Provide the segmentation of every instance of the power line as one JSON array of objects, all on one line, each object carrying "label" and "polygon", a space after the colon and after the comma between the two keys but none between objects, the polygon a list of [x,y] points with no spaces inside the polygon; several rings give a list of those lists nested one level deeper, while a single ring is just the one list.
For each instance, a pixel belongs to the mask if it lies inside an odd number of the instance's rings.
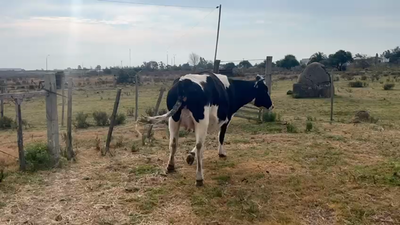
[{"label": "power line", "polygon": [[176,42],[188,34],[190,30],[191,31],[194,28],[198,26],[204,19],[213,13],[216,9],[217,8],[213,8],[211,11],[202,18],[194,25],[188,29],[187,28],[187,32],[184,33],[184,34],[174,40],[176,41],[174,42],[167,47],[167,52],[169,49],[169,48],[176,44]]},{"label": "power line", "polygon": [[202,9],[206,9],[215,8],[213,7],[209,7],[193,6],[175,5],[160,4],[144,3],[132,2],[128,1],[110,0],[99,0],[97,1],[108,2],[118,3],[129,4],[140,5],[153,6],[166,7],[183,8],[193,8]]}]

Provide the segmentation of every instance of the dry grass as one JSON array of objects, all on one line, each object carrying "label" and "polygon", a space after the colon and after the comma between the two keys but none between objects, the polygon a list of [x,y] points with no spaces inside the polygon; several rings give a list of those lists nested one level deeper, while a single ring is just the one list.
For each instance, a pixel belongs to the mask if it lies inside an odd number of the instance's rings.
[{"label": "dry grass", "polygon": [[[235,118],[228,130],[226,141],[227,159],[222,160],[217,157],[217,139],[215,135],[208,137],[204,159],[205,175],[205,187],[195,188],[195,166],[188,166],[185,162],[186,151],[193,149],[194,134],[186,134],[180,137],[176,161],[177,173],[165,175],[164,172],[168,157],[168,135],[166,129],[155,131],[155,140],[147,146],[136,146],[139,141],[130,117],[125,125],[116,127],[111,149],[116,157],[102,157],[97,149],[103,147],[107,133],[107,128],[92,127],[87,129],[74,131],[74,145],[78,153],[77,162],[69,164],[66,168],[29,174],[14,172],[16,165],[15,159],[0,154],[7,164],[6,177],[0,185],[0,224],[21,224],[25,222],[36,224],[257,224],[399,224],[400,190],[400,149],[398,113],[400,109],[400,93],[395,89],[390,92],[383,91],[379,82],[370,83],[369,87],[347,91],[347,81],[337,83],[337,96],[335,100],[335,123],[329,124],[329,99],[293,99],[285,93],[291,86],[293,81],[286,80],[275,83],[272,91],[277,113],[281,116],[281,122],[258,124]],[[89,113],[99,109],[111,112],[116,90],[105,90],[100,93],[102,100],[94,90],[80,90],[74,92],[74,110]],[[34,127],[23,131],[26,143],[46,139],[43,99],[35,99],[23,104],[23,113]],[[154,105],[159,87],[141,87],[140,111],[143,115],[145,109]],[[0,149],[17,156],[14,131],[1,132]],[[366,123],[354,124],[350,122],[358,110],[367,110],[379,120],[376,124]],[[119,111],[123,112],[134,106],[134,94],[122,97]],[[287,133],[285,121],[299,128],[297,133]],[[305,133],[307,118],[313,118],[313,130]],[[13,115],[14,107],[6,107],[6,115]],[[133,92],[133,87],[125,87],[124,91]],[[135,144],[135,151],[130,150]]]}]

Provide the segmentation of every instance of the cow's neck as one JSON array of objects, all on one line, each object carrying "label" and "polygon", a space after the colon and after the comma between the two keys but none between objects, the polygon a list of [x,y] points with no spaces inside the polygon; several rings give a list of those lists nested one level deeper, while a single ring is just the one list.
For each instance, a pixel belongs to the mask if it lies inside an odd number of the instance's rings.
[{"label": "cow's neck", "polygon": [[240,108],[249,103],[255,99],[256,95],[255,81],[231,80],[234,87],[234,102],[232,110],[233,110],[232,114],[233,113],[237,112]]}]

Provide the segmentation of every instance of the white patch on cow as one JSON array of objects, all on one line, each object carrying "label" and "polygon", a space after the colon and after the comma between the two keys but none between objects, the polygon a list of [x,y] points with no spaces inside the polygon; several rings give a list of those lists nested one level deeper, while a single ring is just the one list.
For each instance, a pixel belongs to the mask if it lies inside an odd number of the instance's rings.
[{"label": "white patch on cow", "polygon": [[225,88],[228,88],[230,85],[228,78],[226,75],[219,74],[215,74],[222,83],[224,84]]},{"label": "white patch on cow", "polygon": [[171,118],[170,116],[168,125],[169,127],[170,139],[169,143],[170,155],[167,169],[172,168],[174,168],[175,164],[174,158],[175,158],[176,151],[178,142],[179,132],[180,121],[176,122],[174,121],[172,117]]},{"label": "white patch on cow", "polygon": [[[190,80],[195,83],[197,83],[203,90],[203,86],[201,84],[201,82],[203,82],[207,83],[207,77],[209,77],[209,75],[205,74],[204,75],[192,74],[188,74],[183,76],[179,79],[181,81],[186,79]],[[226,88],[228,88],[230,85],[229,81],[227,76],[220,74],[215,74],[216,76],[221,82],[224,86]]]},{"label": "white patch on cow", "polygon": [[195,83],[199,85],[203,91],[203,86],[201,85],[201,81],[202,82],[206,83],[206,78],[207,80],[208,75],[189,74],[182,76],[179,80],[181,81],[186,79],[189,80],[190,80]]},{"label": "white patch on cow", "polygon": [[209,116],[209,120],[208,133],[211,134],[217,131],[218,128],[219,130],[219,120],[217,116],[218,108],[219,107],[214,105],[210,107]]},{"label": "white patch on cow", "polygon": [[200,122],[196,123],[195,124],[196,145],[196,155],[197,163],[196,178],[196,182],[199,181],[203,182],[204,177],[203,172],[203,156],[205,141],[207,134],[207,133],[209,122],[210,107],[205,105],[204,110],[204,119],[198,121]]}]

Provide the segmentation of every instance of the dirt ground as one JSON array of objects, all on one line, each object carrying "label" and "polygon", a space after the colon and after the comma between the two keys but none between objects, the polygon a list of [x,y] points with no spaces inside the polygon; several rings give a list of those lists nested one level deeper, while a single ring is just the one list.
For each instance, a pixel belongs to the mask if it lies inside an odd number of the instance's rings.
[{"label": "dirt ground", "polygon": [[[329,124],[329,99],[294,99],[285,94],[294,82],[285,80],[274,83],[272,96],[279,118],[277,122],[259,124],[236,117],[228,129],[225,147],[229,156],[225,159],[218,158],[216,133],[207,137],[204,159],[205,176],[204,187],[195,187],[195,166],[188,166],[185,161],[186,153],[194,147],[194,135],[181,132],[176,160],[177,173],[164,174],[169,152],[166,128],[160,128],[155,131],[155,141],[140,147],[131,117],[126,124],[115,128],[112,150],[115,156],[102,156],[96,148],[96,138],[100,139],[103,146],[108,129],[94,126],[87,129],[76,129],[73,133],[77,162],[63,162],[63,167],[34,173],[24,173],[16,171],[16,159],[8,155],[0,154],[6,162],[6,177],[0,184],[0,224],[400,224],[400,150],[399,129],[400,89],[385,92],[379,82],[370,82],[369,87],[357,89],[347,87],[347,80],[337,81],[334,122]],[[90,113],[99,109],[111,111],[115,93],[114,89],[100,91],[83,89],[74,91],[74,112],[82,111]],[[32,127],[23,131],[27,144],[46,140],[45,120],[40,106],[44,102],[40,99],[34,99],[23,105],[23,114]],[[14,131],[0,131],[0,150],[17,157]],[[155,103],[159,86],[141,87],[141,112]],[[133,87],[124,87],[120,110],[124,113],[134,105]],[[375,123],[352,123],[352,118],[357,110],[367,110],[379,121]],[[307,122],[314,124],[311,131],[305,132]],[[14,109],[10,106],[6,108],[6,114],[11,115]],[[288,132],[288,124],[292,124],[296,131]],[[138,146],[137,151],[131,152],[132,145]]]}]

